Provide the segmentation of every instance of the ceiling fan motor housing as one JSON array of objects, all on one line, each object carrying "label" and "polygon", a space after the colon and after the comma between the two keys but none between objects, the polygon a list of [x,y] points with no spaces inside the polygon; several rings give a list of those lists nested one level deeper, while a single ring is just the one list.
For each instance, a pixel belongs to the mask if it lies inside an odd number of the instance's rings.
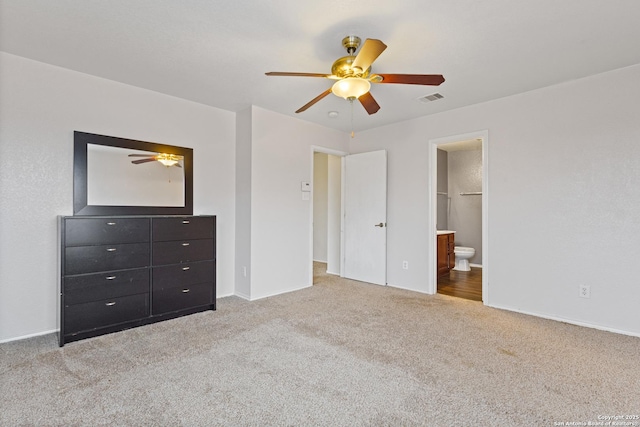
[{"label": "ceiling fan motor housing", "polygon": [[353,63],[356,58],[354,54],[360,45],[362,40],[359,37],[351,35],[343,38],[342,43],[343,47],[347,50],[348,56],[343,57],[338,59],[333,63],[331,71],[334,76],[341,78],[351,77],[366,78],[370,72],[370,66],[365,71],[358,67],[353,67]]},{"label": "ceiling fan motor housing", "polygon": [[333,63],[331,70],[332,74],[340,78],[353,77],[365,78],[370,74],[371,67],[364,70],[351,66],[356,58],[353,56],[347,56],[340,58]]}]

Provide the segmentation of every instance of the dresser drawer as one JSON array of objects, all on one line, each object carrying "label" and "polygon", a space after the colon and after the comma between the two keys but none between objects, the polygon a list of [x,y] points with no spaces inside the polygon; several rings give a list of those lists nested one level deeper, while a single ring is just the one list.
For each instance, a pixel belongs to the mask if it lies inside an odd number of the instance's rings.
[{"label": "dresser drawer", "polygon": [[65,218],[65,246],[83,246],[122,243],[150,242],[150,222],[148,218],[111,218]]},{"label": "dresser drawer", "polygon": [[65,334],[72,334],[76,332],[83,331],[139,319],[149,316],[148,293],[85,303],[65,307],[64,316],[64,322]]},{"label": "dresser drawer", "polygon": [[156,289],[183,286],[207,282],[211,283],[215,281],[214,272],[214,265],[213,261],[205,261],[200,262],[177,264],[152,268],[153,288]]},{"label": "dresser drawer", "polygon": [[197,261],[210,260],[214,258],[214,244],[212,239],[207,239],[203,240],[184,240],[161,242],[154,242],[152,248],[153,252],[152,259],[153,266],[161,265],[172,264]]},{"label": "dresser drawer", "polygon": [[95,274],[68,276],[64,278],[64,297],[65,305],[71,305],[130,295],[140,294],[149,292],[149,268],[142,268],[131,270],[121,270]]},{"label": "dresser drawer", "polygon": [[214,239],[214,217],[197,217],[164,217],[152,219],[153,238],[154,242],[161,241],[180,240],[203,239]]},{"label": "dresser drawer", "polygon": [[154,289],[152,299],[152,314],[155,315],[184,309],[212,304],[213,296],[213,283],[204,283],[195,285],[172,287],[156,290]]},{"label": "dresser drawer", "polygon": [[131,244],[120,244],[96,246],[85,246],[69,247],[65,248],[65,260],[64,265],[65,271],[65,275],[68,275],[135,268],[149,266],[149,243],[133,243]]}]

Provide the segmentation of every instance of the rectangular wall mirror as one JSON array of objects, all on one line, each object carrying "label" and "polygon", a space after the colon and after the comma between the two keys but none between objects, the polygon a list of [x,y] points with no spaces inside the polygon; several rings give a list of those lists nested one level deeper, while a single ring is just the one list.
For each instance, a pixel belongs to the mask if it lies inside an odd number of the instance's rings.
[{"label": "rectangular wall mirror", "polygon": [[74,215],[193,215],[193,149],[187,148],[75,131],[74,136]]}]

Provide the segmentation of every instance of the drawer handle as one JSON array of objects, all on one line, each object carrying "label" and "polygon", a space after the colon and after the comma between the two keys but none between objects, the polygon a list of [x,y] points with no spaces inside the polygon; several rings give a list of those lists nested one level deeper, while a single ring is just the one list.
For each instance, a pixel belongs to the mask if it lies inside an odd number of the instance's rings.
[{"label": "drawer handle", "polygon": [[181,246],[184,246],[185,247],[190,245],[190,243],[186,242],[181,244],[183,245]]},{"label": "drawer handle", "polygon": [[188,220],[183,220],[182,223],[184,224],[188,224],[191,222]]},{"label": "drawer handle", "polygon": [[190,270],[190,267],[186,266],[188,267],[183,267],[182,269],[183,271],[187,271]]},{"label": "drawer handle", "polygon": [[189,289],[184,289],[183,288],[182,293],[187,293],[191,290]]},{"label": "drawer handle", "polygon": [[113,226],[117,224],[114,222],[107,222],[106,224],[109,226]]},{"label": "drawer handle", "polygon": [[109,252],[114,252],[118,249],[116,248],[107,248],[106,250]]},{"label": "drawer handle", "polygon": [[113,306],[117,303],[115,302],[109,302],[104,304],[107,306]]},{"label": "drawer handle", "polygon": [[115,276],[108,276],[107,275],[106,280],[113,280],[117,277]]}]

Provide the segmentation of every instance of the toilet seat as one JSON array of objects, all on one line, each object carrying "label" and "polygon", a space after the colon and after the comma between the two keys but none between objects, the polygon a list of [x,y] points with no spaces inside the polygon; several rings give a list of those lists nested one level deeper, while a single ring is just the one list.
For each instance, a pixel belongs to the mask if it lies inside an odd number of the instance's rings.
[{"label": "toilet seat", "polygon": [[454,249],[454,253],[468,253],[475,252],[475,250],[474,248],[458,246],[455,246]]}]

